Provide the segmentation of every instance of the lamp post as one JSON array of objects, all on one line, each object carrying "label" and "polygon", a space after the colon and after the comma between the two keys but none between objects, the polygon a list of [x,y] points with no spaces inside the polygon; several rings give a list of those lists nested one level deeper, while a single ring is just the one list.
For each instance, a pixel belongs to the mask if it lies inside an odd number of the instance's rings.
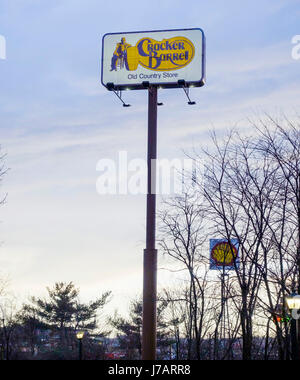
[{"label": "lamp post", "polygon": [[298,313],[300,309],[300,296],[295,293],[294,293],[285,298],[286,304],[288,308],[292,313],[291,328],[291,332],[292,354],[292,360],[300,360],[299,344],[298,339],[298,323],[299,315]]},{"label": "lamp post", "polygon": [[5,324],[5,320],[6,319],[2,318],[2,322],[3,336],[3,345],[1,347],[1,360],[8,360],[7,340],[6,328]]},{"label": "lamp post", "polygon": [[76,336],[79,342],[79,360],[82,360],[82,355],[83,357],[82,352],[83,354],[82,345],[82,341],[84,336],[84,332],[82,331],[78,331],[80,332],[77,332]]}]

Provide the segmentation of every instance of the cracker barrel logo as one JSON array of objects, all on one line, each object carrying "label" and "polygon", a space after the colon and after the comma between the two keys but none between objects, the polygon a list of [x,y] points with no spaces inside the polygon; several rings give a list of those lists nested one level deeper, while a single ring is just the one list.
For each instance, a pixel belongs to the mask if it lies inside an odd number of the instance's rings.
[{"label": "cracker barrel logo", "polygon": [[140,39],[135,46],[133,46],[127,43],[125,38],[123,37],[119,43],[117,43],[111,62],[111,71],[115,71],[125,69],[129,71],[136,71],[139,65],[147,69],[157,71],[170,71],[177,70],[186,66],[193,60],[195,53],[195,48],[192,42],[188,39],[184,37],[175,37],[158,41],[148,37]]},{"label": "cracker barrel logo", "polygon": [[238,255],[238,251],[236,247],[232,244],[228,242],[224,241],[222,241],[213,246],[212,250],[211,251],[211,258],[214,262],[214,265],[221,267],[230,267],[234,266],[234,262]]}]

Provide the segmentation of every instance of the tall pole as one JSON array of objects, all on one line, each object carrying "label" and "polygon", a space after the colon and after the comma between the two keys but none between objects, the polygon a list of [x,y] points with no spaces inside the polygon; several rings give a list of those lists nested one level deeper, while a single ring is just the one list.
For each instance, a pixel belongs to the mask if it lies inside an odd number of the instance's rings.
[{"label": "tall pole", "polygon": [[146,248],[144,251],[144,278],[143,301],[143,323],[142,346],[142,360],[156,360],[156,355],[157,307],[156,303],[157,295],[157,252],[155,244],[155,230],[156,208],[156,170],[157,148],[157,87],[150,86],[148,90],[148,156],[147,160],[148,172],[147,199],[146,235]]},{"label": "tall pole", "polygon": [[291,334],[292,352],[292,360],[299,360],[299,355],[298,336],[298,321],[294,319],[292,319],[291,324]]},{"label": "tall pole", "polygon": [[81,361],[83,356],[82,353],[82,339],[79,339],[79,360]]}]

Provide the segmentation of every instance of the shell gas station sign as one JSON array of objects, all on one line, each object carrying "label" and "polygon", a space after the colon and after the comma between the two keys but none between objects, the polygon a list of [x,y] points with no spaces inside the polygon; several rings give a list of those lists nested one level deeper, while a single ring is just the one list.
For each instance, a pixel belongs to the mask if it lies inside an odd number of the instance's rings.
[{"label": "shell gas station sign", "polygon": [[239,265],[239,244],[237,239],[232,239],[230,242],[226,240],[222,239],[210,239],[210,270],[220,270],[224,269],[229,270],[233,270],[238,269]]},{"label": "shell gas station sign", "polygon": [[103,36],[102,53],[102,84],[110,90],[139,89],[144,89],[143,82],[148,82],[152,85],[156,85],[162,88],[174,88],[179,87],[178,81],[183,81],[187,86],[200,87],[204,85],[205,81],[205,38],[202,29],[182,29],[177,30],[146,32],[110,33]]}]

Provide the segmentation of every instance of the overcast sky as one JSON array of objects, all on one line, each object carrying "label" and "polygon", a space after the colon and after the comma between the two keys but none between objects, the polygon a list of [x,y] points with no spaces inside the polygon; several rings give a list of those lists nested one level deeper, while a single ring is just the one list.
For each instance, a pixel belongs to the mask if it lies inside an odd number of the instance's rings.
[{"label": "overcast sky", "polygon": [[[272,113],[284,112],[291,115],[299,107],[300,61],[292,60],[292,37],[300,33],[300,0],[189,1],[167,0],[138,1],[68,0],[0,0],[0,35],[5,36],[7,43],[7,60],[0,60],[0,141],[2,152],[7,154],[6,165],[10,170],[1,187],[2,193],[8,193],[7,204],[0,209],[0,271],[10,275],[14,292],[23,297],[33,294],[43,294],[45,288],[57,281],[74,281],[82,290],[83,299],[88,299],[105,290],[113,290],[115,296],[112,306],[124,305],[132,295],[139,294],[142,289],[142,255],[145,237],[145,196],[99,196],[96,191],[97,172],[96,167],[98,160],[105,158],[117,159],[119,151],[127,151],[130,158],[146,158],[147,102],[146,91],[126,92],[126,98],[133,106],[128,109],[122,108],[115,97],[100,85],[100,62],[101,40],[104,33],[113,32],[201,27],[206,34],[207,48],[207,85],[193,91],[191,96],[198,102],[196,107],[187,106],[183,90],[161,90],[158,97],[166,104],[159,109],[159,156],[165,158],[182,157],[182,150],[205,144],[211,127],[221,132],[237,123],[243,128],[247,125],[247,117],[265,111]],[[162,286],[167,282],[163,274],[158,278]]]}]

